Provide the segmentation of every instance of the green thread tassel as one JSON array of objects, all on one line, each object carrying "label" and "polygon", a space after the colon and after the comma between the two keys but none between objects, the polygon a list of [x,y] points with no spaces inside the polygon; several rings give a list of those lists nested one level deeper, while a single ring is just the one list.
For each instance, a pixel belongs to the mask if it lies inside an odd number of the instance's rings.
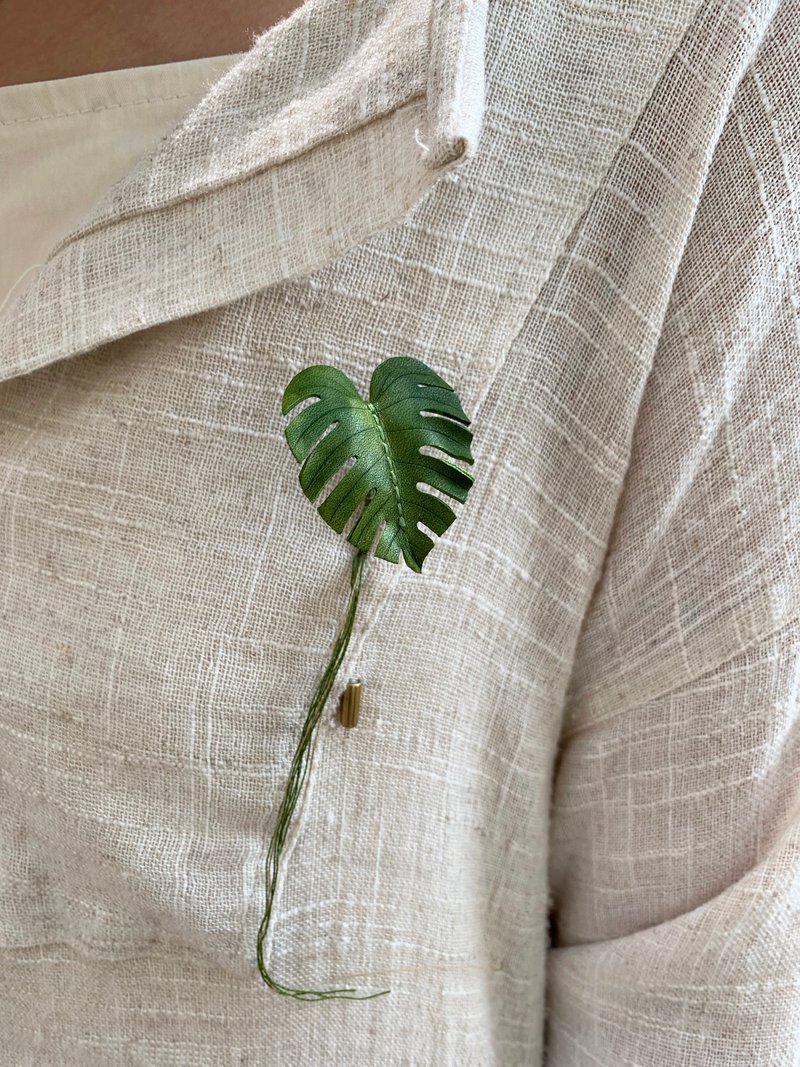
[{"label": "green thread tassel", "polygon": [[344,988],[321,991],[288,987],[277,981],[269,974],[264,961],[264,943],[269,927],[276,890],[282,854],[295,809],[304,787],[312,753],[315,732],[350,640],[361,588],[363,573],[368,551],[359,549],[353,560],[351,570],[351,588],[345,620],[338,635],[327,667],[313,696],[291,766],[288,780],[267,855],[265,867],[265,908],[257,939],[257,957],[259,970],[264,981],[274,992],[305,1001],[315,1001],[332,999],[367,1000],[386,994],[390,990],[384,990],[371,994],[358,994],[354,988]]}]

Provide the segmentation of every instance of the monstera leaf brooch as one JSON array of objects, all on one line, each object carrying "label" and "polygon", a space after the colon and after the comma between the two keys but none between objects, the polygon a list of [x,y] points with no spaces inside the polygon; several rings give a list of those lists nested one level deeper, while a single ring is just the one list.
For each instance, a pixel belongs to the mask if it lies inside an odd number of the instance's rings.
[{"label": "monstera leaf brooch", "polygon": [[[312,698],[289,773],[265,865],[265,908],[257,939],[257,962],[264,982],[275,992],[301,1000],[370,999],[390,991],[359,995],[354,988],[311,990],[286,987],[270,975],[264,962],[264,944],[272,913],[281,859],[291,821],[307,777],[316,729],[350,640],[367,558],[371,553],[393,564],[403,559],[411,570],[419,572],[434,543],[418,524],[441,536],[457,516],[439,496],[420,488],[426,485],[463,504],[473,483],[473,476],[456,461],[472,464],[470,423],[454,390],[421,360],[398,356],[382,362],[373,372],[368,400],[364,400],[347,375],[330,365],[313,365],[293,376],[283,395],[282,414],[288,414],[305,400],[317,398],[291,419],[284,432],[293,456],[302,464],[298,475],[303,492],[313,504],[351,459],[355,460],[318,507],[319,514],[339,534],[361,509],[346,538],[355,548],[347,609],[328,664]],[[351,727],[357,720],[361,683],[351,681],[342,697],[342,723]],[[420,451],[427,446],[438,454]]]}]

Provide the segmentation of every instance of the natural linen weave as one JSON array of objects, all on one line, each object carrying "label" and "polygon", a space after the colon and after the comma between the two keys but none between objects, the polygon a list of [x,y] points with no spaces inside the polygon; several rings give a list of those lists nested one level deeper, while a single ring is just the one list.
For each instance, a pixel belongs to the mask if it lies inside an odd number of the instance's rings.
[{"label": "natural linen weave", "polygon": [[[798,768],[800,443],[800,6],[796,0],[547,0],[309,0],[210,83],[138,165],[118,179],[5,304],[0,321],[0,786],[1,1055],[7,1064],[288,1065],[761,1065],[800,1064],[800,773]],[[340,620],[352,552],[303,499],[283,435],[280,398],[293,373],[314,362],[339,366],[363,391],[376,364],[397,354],[420,358],[455,386],[474,423],[475,488],[421,574],[372,559],[343,674],[364,680],[361,724],[347,732],[328,708],[271,937],[271,968],[288,982],[392,989],[374,1002],[305,1004],[275,996],[260,983],[252,948],[263,902],[263,852],[307,702]]]}]

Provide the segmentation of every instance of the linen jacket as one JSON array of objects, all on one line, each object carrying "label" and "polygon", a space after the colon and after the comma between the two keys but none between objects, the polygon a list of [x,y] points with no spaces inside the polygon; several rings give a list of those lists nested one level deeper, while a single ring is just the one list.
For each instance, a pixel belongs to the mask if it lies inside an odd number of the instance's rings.
[{"label": "linen jacket", "polygon": [[[800,834],[798,762],[800,443],[797,394],[800,327],[800,11],[796,0],[492,0],[312,0],[262,36],[56,249],[0,323],[0,981],[3,1061],[10,1064],[571,1065],[761,1065],[800,1063]],[[345,731],[329,702],[293,838],[268,945],[270,968],[286,983],[392,990],[368,1002],[301,1003],[275,995],[259,980],[253,947],[264,900],[264,855],[302,720],[343,615],[353,550],[304,499],[283,433],[282,391],[299,368],[321,362],[343,369],[364,393],[375,365],[397,354],[421,358],[455,387],[472,422],[475,486],[421,572],[370,559],[352,640],[339,676],[364,680],[361,724]]]}]

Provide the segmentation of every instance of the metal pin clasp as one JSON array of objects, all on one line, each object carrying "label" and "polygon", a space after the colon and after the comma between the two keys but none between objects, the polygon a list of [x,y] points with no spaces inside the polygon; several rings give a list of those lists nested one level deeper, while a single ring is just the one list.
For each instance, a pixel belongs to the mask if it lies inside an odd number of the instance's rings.
[{"label": "metal pin clasp", "polygon": [[340,704],[340,719],[343,726],[348,727],[353,727],[357,725],[360,711],[362,686],[361,678],[348,680],[347,686],[341,695]]}]

